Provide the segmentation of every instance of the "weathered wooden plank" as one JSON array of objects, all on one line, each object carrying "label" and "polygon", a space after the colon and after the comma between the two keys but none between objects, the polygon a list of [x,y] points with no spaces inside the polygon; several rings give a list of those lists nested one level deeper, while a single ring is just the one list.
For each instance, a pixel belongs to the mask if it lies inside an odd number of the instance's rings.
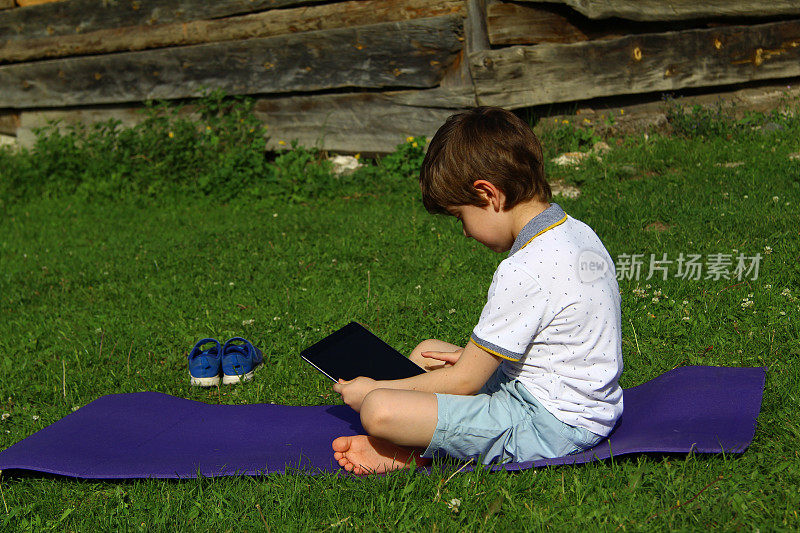
[{"label": "weathered wooden plank", "polygon": [[0,44],[0,63],[19,62],[35,59],[129,51],[267,37],[285,34],[431,17],[453,14],[464,14],[464,0],[353,0],[344,2],[269,11],[237,17],[148,26],[136,26],[71,35],[31,39],[10,40]]},{"label": "weathered wooden plank", "polygon": [[386,91],[380,93],[384,99],[397,105],[422,108],[426,107],[448,109],[461,109],[476,106],[474,87],[469,83],[446,84],[443,82],[441,86],[432,89],[399,91]]},{"label": "weathered wooden plank", "polygon": [[561,43],[585,41],[589,39],[587,33],[556,10],[545,6],[533,7],[510,3],[496,3],[488,6],[487,17],[488,37],[492,45],[534,44],[544,42],[556,42]]},{"label": "weathered wooden plank", "polygon": [[[409,135],[424,135],[430,138],[449,115],[460,109],[451,105],[452,100],[443,100],[450,107],[438,107],[430,103],[442,98],[438,88],[424,91],[395,91],[383,93],[354,93],[260,99],[256,102],[255,113],[267,126],[270,149],[285,148],[295,139],[305,146],[317,146],[327,150],[355,153],[389,153]],[[122,122],[123,127],[132,127],[145,119],[140,106],[105,106],[65,110],[25,111],[21,113],[22,120],[3,129],[3,115],[0,115],[0,132],[16,136],[22,146],[31,147],[35,141],[34,129],[43,127],[56,120],[61,129],[80,123],[88,125],[113,119]],[[180,111],[189,118],[193,118],[194,108],[190,103]],[[425,106],[409,105],[405,102],[427,99]]]},{"label": "weathered wooden plank", "polygon": [[15,135],[17,130],[20,125],[20,117],[18,113],[12,112],[0,112],[0,134]]},{"label": "weathered wooden plank", "polygon": [[16,7],[16,5],[14,0],[0,0],[0,10],[10,9],[11,8]]},{"label": "weathered wooden plank", "polygon": [[0,108],[53,107],[191,97],[203,89],[221,89],[230,94],[259,94],[316,91],[335,88],[432,87],[437,85],[462,48],[462,20],[458,15],[321,31],[242,41],[9,65],[0,67]]},{"label": "weathered wooden plank", "polygon": [[701,18],[740,17],[763,17],[800,14],[800,3],[796,0],[675,0],[666,1],[662,0],[520,0],[527,1],[559,3],[568,5],[589,18],[597,19],[613,17],[617,17],[631,20],[650,21],[683,20]]},{"label": "weathered wooden plank", "polygon": [[64,0],[16,0],[16,4],[21,7],[24,7],[38,5],[55,2],[66,1]]},{"label": "weathered wooden plank", "polygon": [[486,4],[485,0],[467,0],[467,18],[465,22],[466,46],[466,50],[468,54],[483,50],[488,50],[490,47],[486,24]]},{"label": "weathered wooden plank", "polygon": [[251,13],[275,8],[308,4],[313,0],[118,0],[70,0],[10,10],[0,12],[0,41],[68,35],[93,31],[131,26],[141,26],[217,18]]},{"label": "weathered wooden plank", "polygon": [[754,80],[796,76],[800,75],[800,21],[794,20],[750,26],[726,26],[712,29],[637,35],[614,39],[568,44],[542,44],[526,47],[518,46],[476,53],[469,60],[479,104],[516,108],[547,103],[581,100],[593,97],[720,85]]},{"label": "weathered wooden plank", "polygon": [[430,138],[449,116],[455,112],[453,108],[417,107],[397,103],[392,97],[379,93],[348,94],[307,96],[258,100],[255,112],[267,126],[269,138],[268,147],[275,148],[286,147],[293,139],[305,146],[315,146],[331,151],[373,153],[387,153],[392,151],[409,136],[423,135]]},{"label": "weathered wooden plank", "polygon": [[[31,148],[36,140],[34,130],[54,124],[63,131],[70,126],[79,124],[90,125],[111,120],[119,121],[122,128],[130,128],[144,121],[147,116],[142,105],[126,105],[122,106],[103,106],[80,108],[49,110],[27,110],[18,114],[18,128],[15,133],[21,146]],[[180,116],[193,120],[198,120],[199,116],[195,111],[194,105],[189,104],[181,108],[178,112]]]}]

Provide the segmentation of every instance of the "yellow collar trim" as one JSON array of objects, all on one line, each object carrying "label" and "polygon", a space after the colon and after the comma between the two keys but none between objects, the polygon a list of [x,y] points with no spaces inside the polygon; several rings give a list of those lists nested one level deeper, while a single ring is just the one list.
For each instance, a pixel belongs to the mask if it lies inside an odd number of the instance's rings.
[{"label": "yellow collar trim", "polygon": [[534,235],[518,249],[521,249],[528,245],[531,241],[540,235],[549,230],[563,223],[567,220],[568,216],[565,214],[561,219],[547,227],[543,229]]}]

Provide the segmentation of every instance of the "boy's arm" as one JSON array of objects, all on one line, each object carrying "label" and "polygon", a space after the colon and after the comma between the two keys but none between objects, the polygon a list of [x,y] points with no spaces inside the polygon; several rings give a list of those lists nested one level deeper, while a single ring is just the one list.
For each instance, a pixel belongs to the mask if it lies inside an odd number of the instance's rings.
[{"label": "boy's arm", "polygon": [[445,367],[405,379],[378,381],[361,377],[346,382],[342,381],[334,385],[334,390],[342,395],[344,401],[359,412],[364,396],[373,390],[380,388],[406,390],[464,395],[469,395],[477,393],[501,363],[501,359],[487,352],[470,341],[464,349],[460,357],[453,366]]},{"label": "boy's arm", "polygon": [[386,388],[463,395],[471,395],[478,392],[496,370],[502,359],[491,354],[470,341],[466,346],[454,365],[434,370],[414,377],[397,380],[380,381],[378,388]]}]

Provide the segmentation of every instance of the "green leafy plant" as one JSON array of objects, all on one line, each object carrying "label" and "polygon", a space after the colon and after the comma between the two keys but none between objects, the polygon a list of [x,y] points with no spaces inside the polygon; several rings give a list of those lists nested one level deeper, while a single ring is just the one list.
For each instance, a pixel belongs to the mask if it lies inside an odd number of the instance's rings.
[{"label": "green leafy plant", "polygon": [[601,140],[600,136],[596,132],[594,126],[589,122],[579,123],[566,119],[560,119],[556,118],[551,121],[545,120],[540,138],[545,154],[557,154],[567,152],[587,151],[597,142]]},{"label": "green leafy plant", "polygon": [[769,135],[775,133],[786,133],[797,130],[798,126],[794,117],[798,110],[797,102],[785,97],[780,104],[768,112],[760,112],[738,109],[735,104],[719,102],[712,105],[700,105],[682,106],[670,97],[665,97],[666,115],[674,133],[682,137],[693,138],[740,135]]},{"label": "green leafy plant", "polygon": [[[425,137],[411,137],[376,165],[368,163],[353,173],[334,175],[326,153],[316,148],[305,148],[293,142],[287,150],[267,151],[267,130],[253,112],[253,100],[229,96],[214,90],[190,105],[150,103],[143,109],[144,118],[133,127],[125,127],[116,119],[87,126],[80,124],[65,126],[56,122],[38,130],[35,145],[29,150],[0,150],[0,206],[35,197],[61,197],[74,194],[85,200],[104,200],[123,197],[139,198],[212,197],[216,200],[226,201],[241,197],[256,198],[279,198],[294,202],[303,202],[314,198],[361,193],[360,189],[376,190],[392,186],[418,174],[424,154]],[[376,172],[391,178],[376,180]]]},{"label": "green leafy plant", "polygon": [[404,143],[398,145],[395,151],[387,155],[380,160],[381,168],[390,175],[401,178],[406,178],[412,176],[417,176],[421,168],[425,153],[425,149],[427,141],[425,137],[419,137],[409,136]]}]

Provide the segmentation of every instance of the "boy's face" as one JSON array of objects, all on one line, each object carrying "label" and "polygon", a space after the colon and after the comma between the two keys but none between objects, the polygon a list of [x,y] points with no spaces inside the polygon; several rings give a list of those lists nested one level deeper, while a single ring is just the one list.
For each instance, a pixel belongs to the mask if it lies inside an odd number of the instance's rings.
[{"label": "boy's face", "polygon": [[494,251],[500,253],[510,250],[514,242],[513,227],[506,211],[496,211],[490,203],[489,205],[481,207],[471,205],[449,206],[445,209],[461,221],[464,235],[474,239]]}]

